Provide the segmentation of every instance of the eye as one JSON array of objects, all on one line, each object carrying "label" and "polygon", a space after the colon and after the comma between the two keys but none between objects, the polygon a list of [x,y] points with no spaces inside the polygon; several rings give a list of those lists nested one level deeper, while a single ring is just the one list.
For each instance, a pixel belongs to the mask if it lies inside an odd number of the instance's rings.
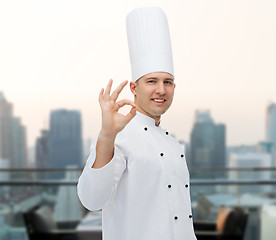
[{"label": "eye", "polygon": [[148,83],[155,83],[157,81],[153,80],[148,80]]},{"label": "eye", "polygon": [[164,84],[169,85],[173,85],[173,82],[169,80],[165,80],[164,83]]}]

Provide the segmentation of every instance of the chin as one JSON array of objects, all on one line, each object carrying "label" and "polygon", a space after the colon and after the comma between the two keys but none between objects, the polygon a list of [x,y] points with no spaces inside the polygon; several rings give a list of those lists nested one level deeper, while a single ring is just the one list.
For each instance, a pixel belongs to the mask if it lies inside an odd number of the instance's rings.
[{"label": "chin", "polygon": [[162,110],[164,111],[156,111],[152,113],[152,115],[158,117],[164,114],[167,110]]}]

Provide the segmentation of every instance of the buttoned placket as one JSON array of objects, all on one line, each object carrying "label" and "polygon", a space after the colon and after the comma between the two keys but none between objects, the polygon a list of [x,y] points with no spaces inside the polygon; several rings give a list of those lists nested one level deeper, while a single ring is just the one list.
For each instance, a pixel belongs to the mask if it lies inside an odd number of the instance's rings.
[{"label": "buttoned placket", "polygon": [[[167,175],[167,179],[170,181],[167,183],[167,188],[169,192],[168,192],[170,201],[169,201],[171,205],[171,210],[173,214],[173,220],[175,225],[177,223],[180,219],[179,220],[179,215],[177,214],[177,210],[178,211],[176,206],[172,206],[174,205],[173,203],[173,199],[175,196],[174,197],[175,192],[174,191],[173,185],[169,179],[170,179]],[[160,160],[166,161],[165,154],[164,152],[161,152],[160,155],[162,159]],[[168,137],[169,133],[167,130],[165,133],[166,137]],[[175,239],[177,239],[177,237],[175,234]],[[177,226],[173,227],[175,228]]]},{"label": "buttoned placket", "polygon": [[[160,156],[161,158],[164,157],[164,152],[160,152]],[[144,131],[148,131],[148,127],[146,125],[144,128]],[[174,220],[178,220],[178,216],[176,214],[174,217]],[[170,189],[172,186],[173,185],[169,184],[166,186]],[[169,133],[167,132],[164,134],[169,135]]]},{"label": "buttoned placket", "polygon": [[[173,184],[169,182],[166,187],[170,193],[167,194],[172,195],[168,197],[172,200],[168,201],[173,205],[173,201],[174,197],[178,197],[173,195],[175,194],[175,193],[173,189]],[[172,207],[171,209],[174,223],[181,221],[177,212],[178,211],[176,206],[170,206]],[[164,151],[162,149],[159,153],[159,157],[162,162],[160,163],[163,164],[164,164],[164,161],[166,161],[166,155]],[[142,129],[146,132],[149,132],[149,128],[148,126],[144,126],[144,129]],[[188,186],[189,186],[186,182],[183,187],[189,191]],[[185,155],[183,154],[184,153],[180,154],[180,160],[184,160],[183,159]],[[192,218],[192,214],[190,214],[186,217],[191,219]],[[169,133],[166,131],[165,133],[166,137],[169,137]],[[179,236],[175,235],[175,239],[178,239],[178,237]],[[168,176],[165,178],[168,179]]]}]

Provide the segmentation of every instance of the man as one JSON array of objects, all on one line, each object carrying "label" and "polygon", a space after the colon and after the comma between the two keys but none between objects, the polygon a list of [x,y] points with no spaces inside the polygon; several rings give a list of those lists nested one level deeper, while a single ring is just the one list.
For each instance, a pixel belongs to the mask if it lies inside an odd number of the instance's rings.
[{"label": "man", "polygon": [[[175,86],[170,45],[170,41],[163,39],[168,37],[168,27],[164,13],[160,8],[143,8],[134,10],[128,15],[127,22],[133,80],[130,84],[130,89],[134,96],[134,102],[125,99],[117,101],[119,95],[128,82],[122,82],[111,94],[112,80],[110,80],[106,88],[100,91],[99,100],[102,112],[102,126],[96,141],[91,148],[91,152],[78,184],[78,195],[83,205],[91,211],[102,209],[103,219],[103,240],[177,240],[184,239],[191,240],[195,239],[193,227],[189,188],[189,175],[183,150],[179,143],[167,132],[160,127],[161,115],[165,113],[171,105],[173,98]],[[125,105],[133,107],[125,117],[117,111]],[[157,44],[148,43],[154,39],[149,35],[154,33],[154,38],[161,39]],[[164,46],[170,50],[164,52]],[[157,26],[162,23],[160,28]]]}]

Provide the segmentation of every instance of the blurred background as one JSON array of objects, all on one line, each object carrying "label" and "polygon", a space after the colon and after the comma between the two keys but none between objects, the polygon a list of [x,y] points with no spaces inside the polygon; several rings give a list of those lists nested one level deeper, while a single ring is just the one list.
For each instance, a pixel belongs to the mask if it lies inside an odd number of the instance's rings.
[{"label": "blurred background", "polygon": [[[276,2],[272,0],[217,0],[177,1],[145,0],[61,1],[2,0],[0,4],[0,229],[0,240],[28,239],[22,213],[38,205],[49,205],[56,221],[81,221],[88,212],[81,206],[76,195],[76,184],[89,152],[89,148],[101,125],[101,115],[98,103],[98,94],[111,77],[116,87],[122,80],[131,80],[131,75],[125,24],[126,14],[134,8],[148,6],[160,6],[165,12],[169,22],[174,60],[176,89],[173,105],[161,120],[161,125],[177,138],[184,147],[191,178],[191,192],[194,220],[214,221],[221,206],[242,206],[250,213],[244,239],[272,240],[276,217],[276,160],[275,156],[276,136],[276,47]],[[119,98],[133,98],[127,85]],[[95,213],[95,225],[100,224],[99,215]]]}]

